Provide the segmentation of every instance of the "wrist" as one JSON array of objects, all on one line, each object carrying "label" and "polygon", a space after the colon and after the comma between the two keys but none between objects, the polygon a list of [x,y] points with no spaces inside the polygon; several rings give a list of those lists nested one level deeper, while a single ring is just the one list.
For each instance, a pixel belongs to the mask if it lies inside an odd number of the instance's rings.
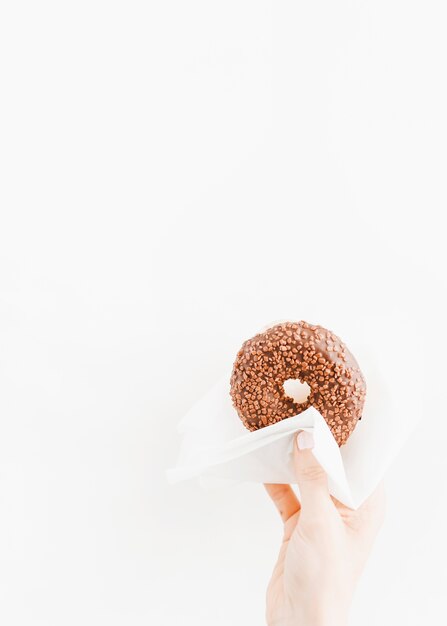
[{"label": "wrist", "polygon": [[348,615],[337,615],[333,612],[317,611],[312,614],[303,614],[303,612],[296,612],[288,617],[288,619],[272,621],[268,620],[268,626],[348,626]]},{"label": "wrist", "polygon": [[328,605],[320,603],[315,603],[314,605],[305,607],[301,606],[290,612],[289,617],[284,624],[278,624],[278,626],[348,626],[348,610],[343,609],[335,603]]},{"label": "wrist", "polygon": [[347,616],[337,616],[333,613],[319,612],[317,611],[312,617],[307,616],[306,621],[302,621],[298,622],[296,621],[289,626],[348,626],[348,620]]}]

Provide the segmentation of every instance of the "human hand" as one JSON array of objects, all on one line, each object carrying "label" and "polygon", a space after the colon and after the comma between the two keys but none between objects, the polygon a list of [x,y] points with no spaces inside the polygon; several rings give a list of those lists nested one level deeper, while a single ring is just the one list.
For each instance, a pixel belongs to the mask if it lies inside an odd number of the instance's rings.
[{"label": "human hand", "polygon": [[303,431],[298,434],[294,448],[294,462],[301,504],[290,485],[266,484],[266,489],[279,512],[284,524],[284,535],[277,563],[267,590],[267,610],[266,614],[268,626],[345,626],[354,590],[384,517],[385,499],[382,483],[357,511],[350,509],[329,495],[326,473],[312,454],[313,434]]}]

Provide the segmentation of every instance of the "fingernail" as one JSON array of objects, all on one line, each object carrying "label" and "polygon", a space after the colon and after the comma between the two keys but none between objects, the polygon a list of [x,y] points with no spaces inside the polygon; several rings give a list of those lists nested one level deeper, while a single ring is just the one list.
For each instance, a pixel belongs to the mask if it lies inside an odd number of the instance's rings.
[{"label": "fingernail", "polygon": [[297,447],[301,450],[308,449],[312,449],[314,446],[314,438],[312,433],[310,432],[304,431],[300,431],[297,437]]}]

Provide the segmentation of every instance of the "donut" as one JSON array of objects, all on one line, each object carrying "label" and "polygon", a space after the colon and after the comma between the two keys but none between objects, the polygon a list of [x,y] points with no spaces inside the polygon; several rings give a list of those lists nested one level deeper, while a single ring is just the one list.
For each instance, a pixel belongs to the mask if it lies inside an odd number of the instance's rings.
[{"label": "donut", "polygon": [[[301,321],[277,324],[245,341],[238,353],[233,367],[230,384],[230,393],[233,404],[244,426],[251,432],[301,413],[312,405],[323,416],[339,446],[344,444],[361,418],[366,394],[366,383],[357,361],[345,345],[334,333],[320,326]],[[310,392],[305,402],[298,403],[284,392],[284,381],[295,378],[309,386]]]}]

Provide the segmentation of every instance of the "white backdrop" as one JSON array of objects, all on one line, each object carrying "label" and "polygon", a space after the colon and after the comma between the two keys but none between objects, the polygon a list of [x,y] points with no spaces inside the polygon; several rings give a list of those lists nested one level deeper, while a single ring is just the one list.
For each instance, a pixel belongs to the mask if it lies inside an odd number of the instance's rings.
[{"label": "white backdrop", "polygon": [[342,332],[358,314],[383,320],[426,315],[426,324],[414,326],[414,338],[430,347],[424,362],[414,362],[414,387],[420,389],[427,371],[434,376],[420,424],[388,474],[388,518],[355,599],[351,625],[444,623],[446,563],[445,450],[446,420],[442,395],[445,366],[444,293],[446,187],[447,98],[445,78],[446,43],[444,2],[377,1],[373,2],[158,1],[14,2],[0,4],[0,620],[9,626],[46,625],[262,625],[264,593],[282,533],[277,515],[260,486],[244,485],[225,491],[203,491],[193,483],[168,486],[163,472],[175,461],[179,442],[174,428],[182,415],[229,366],[242,340],[271,320],[305,318]]}]

